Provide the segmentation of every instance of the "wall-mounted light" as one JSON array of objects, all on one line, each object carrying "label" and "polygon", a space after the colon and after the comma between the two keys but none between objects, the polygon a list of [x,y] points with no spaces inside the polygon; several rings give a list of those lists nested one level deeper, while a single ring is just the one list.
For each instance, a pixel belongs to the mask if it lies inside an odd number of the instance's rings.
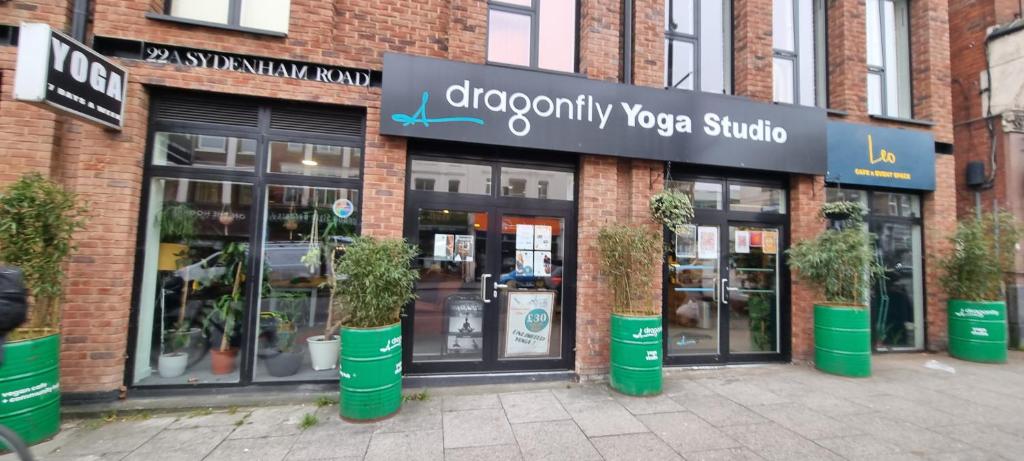
[{"label": "wall-mounted light", "polygon": [[301,161],[302,164],[308,166],[317,166],[318,164],[318,162],[309,159],[305,159]]}]

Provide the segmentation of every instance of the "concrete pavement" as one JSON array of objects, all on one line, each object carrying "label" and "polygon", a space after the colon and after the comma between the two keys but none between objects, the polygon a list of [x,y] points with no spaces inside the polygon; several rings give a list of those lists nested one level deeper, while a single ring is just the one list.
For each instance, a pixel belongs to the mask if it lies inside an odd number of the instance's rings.
[{"label": "concrete pavement", "polygon": [[[616,394],[602,384],[539,383],[510,386],[480,386],[428,389],[424,399],[406,401],[397,417],[371,424],[353,424],[339,420],[335,404],[318,407],[312,399],[301,405],[262,406],[163,413],[137,412],[127,415],[65,420],[66,429],[55,439],[34,448],[42,460],[488,460],[860,460],[987,460],[1024,458],[1024,353],[1012,352],[1008,365],[984,365],[959,361],[942,354],[895,354],[875,356],[873,378],[851,379],[823,374],[803,365],[775,365],[668,371],[663,396],[637,399]],[[924,366],[934,360],[956,372]],[[420,390],[406,390],[411,397],[424,397]]]}]

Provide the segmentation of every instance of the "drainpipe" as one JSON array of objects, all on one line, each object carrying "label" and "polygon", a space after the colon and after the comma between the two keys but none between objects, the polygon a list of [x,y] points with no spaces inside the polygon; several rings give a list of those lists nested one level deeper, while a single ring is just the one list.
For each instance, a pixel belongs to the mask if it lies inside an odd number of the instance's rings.
[{"label": "drainpipe", "polygon": [[633,56],[633,0],[623,0],[623,79],[625,84],[633,84],[633,70],[632,66]]},{"label": "drainpipe", "polygon": [[76,40],[84,44],[85,42],[89,8],[89,0],[74,0],[71,22],[71,36]]}]

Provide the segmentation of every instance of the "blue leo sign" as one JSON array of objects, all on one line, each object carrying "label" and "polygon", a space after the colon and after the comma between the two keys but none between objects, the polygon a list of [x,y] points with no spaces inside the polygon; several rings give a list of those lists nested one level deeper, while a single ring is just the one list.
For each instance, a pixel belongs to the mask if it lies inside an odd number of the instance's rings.
[{"label": "blue leo sign", "polygon": [[927,132],[888,128],[840,122],[829,122],[827,126],[827,181],[844,185],[854,185],[919,190],[935,190],[935,157],[933,136]]}]

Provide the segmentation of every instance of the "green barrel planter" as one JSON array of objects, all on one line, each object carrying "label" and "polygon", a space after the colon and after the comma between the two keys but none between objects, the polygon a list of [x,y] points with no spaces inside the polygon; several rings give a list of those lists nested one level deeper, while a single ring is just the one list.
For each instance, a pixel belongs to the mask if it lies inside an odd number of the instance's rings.
[{"label": "green barrel planter", "polygon": [[635,317],[611,314],[611,336],[610,353],[611,357],[610,382],[612,388],[624,394],[636,396],[644,396],[660,394],[662,390],[662,318],[658,316]]},{"label": "green barrel planter", "polygon": [[[3,364],[0,368],[0,423],[16,432],[29,446],[51,438],[59,432],[60,426],[59,352],[60,342],[58,333],[40,338],[10,342],[4,345]],[[7,449],[0,443],[0,448]]]},{"label": "green barrel planter", "polygon": [[849,377],[868,377],[871,373],[871,342],[870,313],[868,309],[863,307],[814,305],[814,326],[815,360],[816,368],[824,372]]},{"label": "green barrel planter", "polygon": [[1008,356],[1006,303],[1001,301],[971,301],[954,299],[948,301],[948,320],[949,352],[952,357],[969,361],[989,363],[1006,363]]},{"label": "green barrel planter", "polygon": [[399,322],[385,327],[375,328],[341,328],[340,379],[340,395],[339,404],[341,418],[362,421],[384,418],[398,411],[401,403],[402,361],[401,327]]}]

